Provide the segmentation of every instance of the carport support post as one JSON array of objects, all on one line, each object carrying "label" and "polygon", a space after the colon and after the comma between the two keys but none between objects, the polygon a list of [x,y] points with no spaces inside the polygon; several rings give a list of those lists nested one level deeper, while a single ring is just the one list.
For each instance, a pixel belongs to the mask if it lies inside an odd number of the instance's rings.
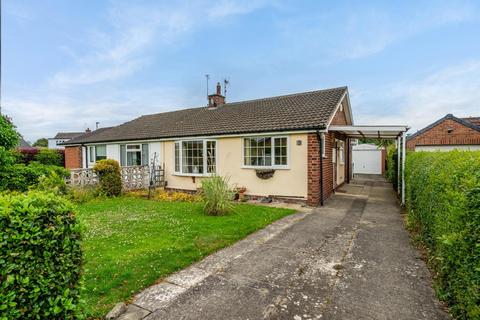
[{"label": "carport support post", "polygon": [[400,140],[400,136],[398,136],[397,139],[397,193],[400,194],[400,172],[401,154],[401,148],[400,150],[401,145]]},{"label": "carport support post", "polygon": [[402,187],[402,199],[401,201],[402,205],[405,205],[405,172],[406,152],[406,136],[404,131],[402,134]]}]

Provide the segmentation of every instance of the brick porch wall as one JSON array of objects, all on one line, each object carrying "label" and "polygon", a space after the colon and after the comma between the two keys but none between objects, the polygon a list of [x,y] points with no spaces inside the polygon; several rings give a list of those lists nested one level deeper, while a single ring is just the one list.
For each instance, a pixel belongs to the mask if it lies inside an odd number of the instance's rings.
[{"label": "brick porch wall", "polygon": [[73,169],[82,168],[82,147],[80,146],[70,146],[65,147],[65,168],[69,169]]},{"label": "brick porch wall", "polygon": [[[307,204],[313,206],[318,206],[320,203],[320,163],[318,139],[316,133],[308,133],[308,151],[307,162],[308,181]],[[333,174],[332,149],[334,144],[335,138],[346,141],[346,138],[340,134],[332,132],[325,134],[325,158],[323,158],[323,201],[330,197],[334,190],[333,187]],[[345,163],[345,181],[347,181],[348,163]],[[345,145],[345,152],[347,152],[347,148]],[[347,155],[345,153],[345,159],[347,159]]]}]

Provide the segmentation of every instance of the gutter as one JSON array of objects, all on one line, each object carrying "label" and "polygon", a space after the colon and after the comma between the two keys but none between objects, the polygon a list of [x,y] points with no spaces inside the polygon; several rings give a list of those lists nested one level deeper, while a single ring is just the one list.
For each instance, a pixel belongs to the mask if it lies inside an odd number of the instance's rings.
[{"label": "gutter", "polygon": [[322,153],[323,147],[323,139],[322,141],[320,130],[317,130],[316,132],[318,140],[319,148],[320,169],[320,183],[319,181],[320,187],[320,206],[324,206],[323,193],[323,157]]}]

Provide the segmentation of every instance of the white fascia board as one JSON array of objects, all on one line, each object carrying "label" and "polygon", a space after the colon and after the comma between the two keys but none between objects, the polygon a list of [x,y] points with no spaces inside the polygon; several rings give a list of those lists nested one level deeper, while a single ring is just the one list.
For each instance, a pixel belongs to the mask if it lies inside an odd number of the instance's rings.
[{"label": "white fascia board", "polygon": [[410,128],[405,125],[373,125],[351,126],[346,126],[332,125],[327,129],[330,131],[342,131],[347,132],[358,133],[358,131],[367,133],[369,132],[374,133],[378,133],[378,131],[383,132],[381,131],[388,132],[399,132],[397,133],[405,132]]}]

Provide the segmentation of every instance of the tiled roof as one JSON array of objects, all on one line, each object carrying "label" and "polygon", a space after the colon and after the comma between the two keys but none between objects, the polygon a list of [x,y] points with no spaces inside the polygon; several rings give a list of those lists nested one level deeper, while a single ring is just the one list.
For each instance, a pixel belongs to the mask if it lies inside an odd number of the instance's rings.
[{"label": "tiled roof", "polygon": [[305,130],[325,128],[336,107],[347,91],[347,87],[334,88],[261,99],[229,103],[214,108],[200,107],[142,116],[138,118],[107,130],[93,132],[89,135],[83,135],[63,144],[72,144],[119,141],[202,136],[248,133]]},{"label": "tiled roof", "polygon": [[475,130],[480,131],[480,125],[476,125],[474,121],[468,121],[468,119],[480,119],[480,118],[458,118],[454,116],[451,114],[447,114],[446,116],[438,120],[424,128],[418,131],[411,135],[407,136],[407,140],[409,140],[431,129],[442,122],[449,119],[457,122],[465,126]]},{"label": "tiled roof", "polygon": [[467,117],[465,118],[461,118],[461,119],[472,123],[478,126],[480,126],[480,117]]},{"label": "tiled roof", "polygon": [[82,135],[86,133],[84,132],[58,132],[53,139],[71,139],[75,137],[81,136]]}]

